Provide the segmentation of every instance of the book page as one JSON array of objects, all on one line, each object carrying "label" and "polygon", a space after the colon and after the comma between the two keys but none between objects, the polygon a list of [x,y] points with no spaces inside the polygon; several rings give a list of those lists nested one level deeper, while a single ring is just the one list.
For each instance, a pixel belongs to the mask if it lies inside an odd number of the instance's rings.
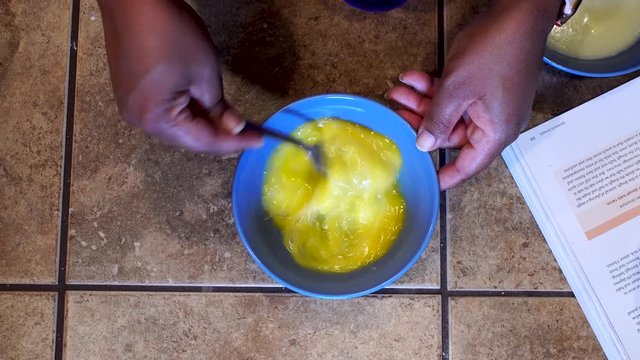
[{"label": "book page", "polygon": [[640,130],[623,138],[583,158],[560,169],[557,173],[558,178],[587,237],[590,240],[640,215]]},{"label": "book page", "polygon": [[[520,157],[517,164],[509,165],[521,167],[528,179],[516,178],[518,184],[531,183],[525,198],[533,195],[540,200],[541,206],[536,210],[532,209],[548,241],[562,241],[563,245],[550,243],[551,249],[566,246],[572,259],[558,259],[572,288],[582,286],[574,291],[600,341],[606,336],[614,339],[615,347],[603,346],[609,358],[640,359],[640,77],[614,90],[522,134],[508,150]],[[604,322],[592,311],[594,303],[606,317]],[[595,299],[582,299],[577,295],[595,293]],[[607,329],[616,329],[614,334],[602,334]],[[549,219],[549,225],[538,219]],[[573,264],[570,270],[567,264]]]}]

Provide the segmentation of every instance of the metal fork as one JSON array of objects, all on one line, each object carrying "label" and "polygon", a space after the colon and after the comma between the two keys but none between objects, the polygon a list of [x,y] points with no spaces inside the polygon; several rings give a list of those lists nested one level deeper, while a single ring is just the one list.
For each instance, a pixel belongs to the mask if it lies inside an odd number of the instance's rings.
[{"label": "metal fork", "polygon": [[326,176],[326,168],[323,159],[321,148],[319,144],[312,145],[308,145],[295,138],[280,132],[262,126],[249,121],[247,121],[242,131],[249,130],[254,131],[264,135],[270,136],[296,145],[305,150],[310,157],[317,171]]}]

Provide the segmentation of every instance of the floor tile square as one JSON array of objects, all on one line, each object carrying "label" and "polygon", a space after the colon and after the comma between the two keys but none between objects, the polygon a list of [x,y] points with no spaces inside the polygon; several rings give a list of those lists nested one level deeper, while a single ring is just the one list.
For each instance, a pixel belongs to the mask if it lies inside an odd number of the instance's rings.
[{"label": "floor tile square", "polygon": [[451,298],[450,303],[450,355],[451,360],[476,359],[577,359],[606,359],[576,300],[572,298]]},{"label": "floor tile square", "polygon": [[458,187],[448,192],[448,271],[449,287],[459,289],[526,289],[567,290],[568,286],[547,244],[503,161],[498,159],[482,173]]},{"label": "floor tile square", "polygon": [[56,298],[55,294],[43,293],[0,293],[0,359],[31,359],[36,360],[53,359],[54,349],[55,312]]},{"label": "floor tile square", "polygon": [[63,132],[65,108],[65,94],[68,54],[70,1],[10,1],[0,1],[0,93],[0,155],[0,245],[0,283],[54,282],[56,274],[56,253],[58,233]]},{"label": "floor tile square", "polygon": [[319,300],[290,295],[177,294],[87,293],[69,293],[68,298],[67,323],[65,350],[66,359],[95,359],[107,356],[112,359],[182,359],[205,358],[229,359],[441,359],[440,299],[434,296],[374,296],[345,301]]}]

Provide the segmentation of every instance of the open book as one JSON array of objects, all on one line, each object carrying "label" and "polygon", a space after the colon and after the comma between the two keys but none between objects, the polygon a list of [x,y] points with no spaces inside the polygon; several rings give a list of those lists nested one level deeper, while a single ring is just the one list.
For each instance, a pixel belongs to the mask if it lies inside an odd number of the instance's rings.
[{"label": "open book", "polygon": [[640,77],[522,134],[502,155],[599,341],[609,359],[640,359]]}]

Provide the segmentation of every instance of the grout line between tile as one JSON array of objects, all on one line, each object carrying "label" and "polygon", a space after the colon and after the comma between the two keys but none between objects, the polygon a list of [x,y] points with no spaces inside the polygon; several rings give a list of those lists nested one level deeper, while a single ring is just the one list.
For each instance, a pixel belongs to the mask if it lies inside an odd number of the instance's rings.
[{"label": "grout line between tile", "polygon": [[449,297],[446,293],[441,296],[441,307],[442,317],[441,321],[442,343],[442,349],[441,358],[444,360],[448,360],[449,358],[450,349],[449,318],[450,311],[449,302]]},{"label": "grout line between tile", "polygon": [[10,284],[0,284],[0,293],[5,292],[58,292],[61,287],[57,284],[17,284],[14,283]]},{"label": "grout line between tile", "polygon": [[[440,199],[440,279],[441,301],[441,358],[444,360],[449,360],[449,345],[450,341],[449,326],[449,301],[448,280],[447,235],[447,191],[442,191]],[[437,76],[440,77],[443,73],[445,62],[445,0],[437,0]],[[439,150],[439,167],[446,165],[446,154],[445,150]]]},{"label": "grout line between tile", "polygon": [[63,146],[62,169],[59,234],[57,261],[57,281],[58,285],[64,285],[66,281],[67,240],[69,227],[70,192],[71,182],[72,153],[73,139],[73,127],[75,107],[76,64],[77,58],[77,37],[78,25],[77,2],[80,0],[73,0],[71,10],[72,14],[69,47],[69,54],[67,74],[65,121]]},{"label": "grout line between tile", "polygon": [[371,295],[441,295],[441,289],[437,288],[424,288],[402,287],[398,287],[394,288],[385,288],[378,291]]},{"label": "grout line between tile", "polygon": [[73,130],[75,107],[75,97],[78,41],[80,0],[72,0],[70,11],[70,24],[68,62],[66,92],[65,126],[64,131],[60,209],[60,217],[57,262],[57,291],[54,354],[54,360],[62,360],[64,349],[64,336],[66,305],[66,288],[65,290],[67,263],[67,243],[69,224],[69,211],[71,180]]},{"label": "grout line between tile", "polygon": [[[441,300],[441,319],[442,353],[442,360],[449,360],[449,345],[450,341],[449,324],[450,313],[449,300],[450,292],[448,288],[448,234],[447,230],[448,226],[447,219],[447,191],[441,192],[440,213],[440,278]],[[440,150],[439,155],[439,164],[446,164],[445,150]]]},{"label": "grout line between tile", "polygon": [[67,284],[65,287],[66,291],[93,292],[140,292],[151,293],[155,292],[160,293],[235,293],[258,294],[291,294],[294,292],[284,287],[276,286],[234,286],[198,285],[161,285],[157,284],[153,285],[149,284]]},{"label": "grout line between tile", "polygon": [[574,297],[574,293],[569,290],[499,290],[495,289],[479,290],[469,290],[458,289],[454,290],[448,290],[448,297],[499,297],[512,298],[519,297],[542,298],[554,297],[567,298]]},{"label": "grout line between tile", "polygon": [[[296,294],[289,289],[278,286],[245,286],[223,285],[186,285],[132,284],[66,284],[62,285],[54,284],[0,284],[0,293],[5,292],[67,292],[72,291],[85,292],[114,292],[175,293],[179,292],[188,293],[236,293],[259,294]],[[408,288],[385,288],[372,295],[444,295],[448,298],[455,297],[501,297],[505,298],[524,297],[538,298],[559,297],[575,297],[571,290],[532,290],[468,289],[446,289],[446,293],[442,288]]]},{"label": "grout line between tile", "polygon": [[446,55],[445,42],[445,0],[437,0],[437,64],[436,62],[437,70],[437,76],[440,77],[443,73]]}]

